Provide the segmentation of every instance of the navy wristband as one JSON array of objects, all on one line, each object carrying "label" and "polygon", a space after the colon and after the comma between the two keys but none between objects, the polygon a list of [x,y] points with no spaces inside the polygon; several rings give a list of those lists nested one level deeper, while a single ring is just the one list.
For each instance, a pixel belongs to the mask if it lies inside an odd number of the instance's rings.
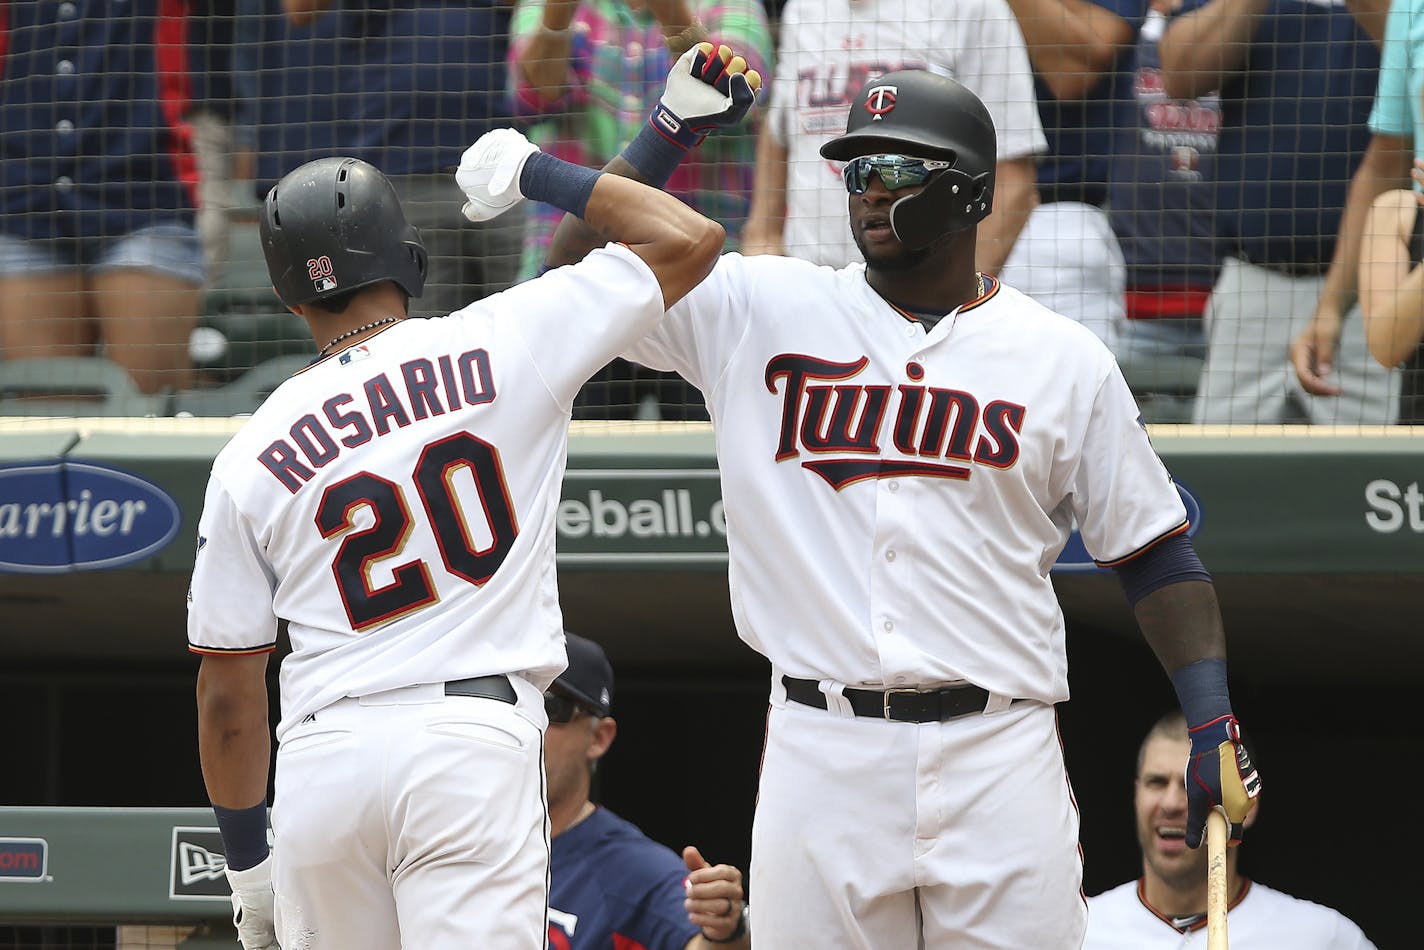
[{"label": "navy wristband", "polygon": [[234,810],[212,805],[223,843],[227,867],[234,871],[247,870],[262,862],[269,852],[268,839],[268,809],[265,801],[249,808]]},{"label": "navy wristband", "polygon": [[521,171],[520,191],[526,198],[547,203],[580,218],[584,216],[589,198],[597,180],[604,172],[567,162],[542,152],[535,152],[528,157]]},{"label": "navy wristband", "polygon": [[1189,729],[1194,728],[1222,717],[1233,715],[1229,697],[1226,660],[1207,658],[1190,663],[1173,673],[1171,678]]},{"label": "navy wristband", "polygon": [[655,188],[663,188],[687,153],[686,149],[656,130],[651,123],[645,123],[639,133],[623,150],[622,157],[643,176],[646,183]]}]

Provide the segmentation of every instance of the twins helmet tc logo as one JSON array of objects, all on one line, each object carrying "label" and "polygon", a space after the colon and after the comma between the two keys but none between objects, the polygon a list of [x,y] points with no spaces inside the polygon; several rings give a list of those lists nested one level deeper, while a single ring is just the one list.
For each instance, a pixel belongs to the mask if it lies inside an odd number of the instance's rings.
[{"label": "twins helmet tc logo", "polygon": [[873,117],[873,121],[878,121],[887,113],[893,110],[896,104],[898,87],[893,85],[879,85],[868,90],[864,107]]}]

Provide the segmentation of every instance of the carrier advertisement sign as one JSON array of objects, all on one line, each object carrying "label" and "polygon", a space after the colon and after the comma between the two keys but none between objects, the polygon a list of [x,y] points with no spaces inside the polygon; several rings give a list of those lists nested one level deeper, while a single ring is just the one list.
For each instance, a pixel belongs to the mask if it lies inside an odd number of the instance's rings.
[{"label": "carrier advertisement sign", "polygon": [[71,461],[25,463],[0,467],[0,572],[51,574],[118,568],[151,557],[166,547],[177,533],[181,520],[180,507],[165,490],[136,474],[103,464]]},{"label": "carrier advertisement sign", "polygon": [[48,842],[41,838],[0,837],[0,883],[23,882],[35,883],[47,880]]}]

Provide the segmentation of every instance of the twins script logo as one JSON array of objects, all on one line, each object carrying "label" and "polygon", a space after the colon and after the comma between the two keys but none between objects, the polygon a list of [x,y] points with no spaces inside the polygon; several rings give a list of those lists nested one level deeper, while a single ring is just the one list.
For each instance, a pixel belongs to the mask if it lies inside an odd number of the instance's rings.
[{"label": "twins script logo", "polygon": [[886,114],[893,110],[897,101],[898,87],[893,85],[879,85],[868,90],[864,108],[873,115],[873,121],[878,121]]},{"label": "twins script logo", "polygon": [[[782,396],[782,416],[775,460],[781,462],[809,454],[800,464],[837,490],[867,479],[908,476],[969,480],[973,465],[1010,469],[1020,458],[1020,437],[1026,412],[1025,406],[1001,400],[982,403],[970,392],[923,385],[924,368],[915,362],[905,366],[909,382],[894,386],[850,383],[869,363],[867,356],[843,363],[797,354],[781,354],[768,361],[764,382],[769,392]],[[887,441],[898,457],[884,457],[882,447]]]}]

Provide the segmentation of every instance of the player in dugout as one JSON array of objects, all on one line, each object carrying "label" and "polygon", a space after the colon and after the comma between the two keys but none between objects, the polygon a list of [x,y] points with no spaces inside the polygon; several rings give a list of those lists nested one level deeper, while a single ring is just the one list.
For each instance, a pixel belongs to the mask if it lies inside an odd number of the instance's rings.
[{"label": "player in dugout", "polygon": [[[819,945],[866,950],[917,946],[1076,948],[1086,929],[1078,819],[1058,738],[1055,705],[1069,699],[1065,626],[1049,572],[1075,525],[1096,561],[1115,570],[1140,626],[1188,713],[1193,759],[1186,832],[1188,846],[1200,845],[1209,809],[1223,808],[1237,831],[1261,785],[1243,750],[1228,688],[1225,634],[1214,588],[1191,543],[1185,504],[1150,442],[1136,403],[1109,350],[1090,330],[975,269],[977,224],[991,213],[996,133],[984,103],[954,79],[918,70],[871,77],[850,107],[846,133],[822,146],[822,157],[842,164],[851,231],[866,261],[835,270],[784,257],[724,254],[711,274],[623,356],[653,368],[677,371],[703,392],[713,423],[726,512],[732,610],[740,637],[771,661],[770,705],[752,837],[750,923],[756,942],[774,949],[804,946],[809,925]],[[659,185],[698,139],[699,129],[668,126],[654,108],[649,127],[604,169]],[[675,115],[708,115],[737,101],[703,80],[708,62],[725,54],[708,46],[688,51],[669,74],[663,104]],[[550,250],[551,269],[576,261],[604,239],[566,216]]]},{"label": "player in dugout", "polygon": [[[1207,927],[1207,850],[1189,848],[1184,840],[1189,799],[1183,777],[1192,746],[1185,719],[1180,710],[1171,710],[1154,724],[1139,747],[1134,784],[1135,826],[1142,859],[1142,876],[1089,899],[1089,923],[1084,950],[1179,950],[1201,940]],[[1336,910],[1274,890],[1238,872],[1239,847],[1231,847],[1226,855],[1229,942],[1233,950],[1376,950],[1358,926]],[[1259,805],[1253,807],[1242,823],[1246,829],[1255,824]]]}]

